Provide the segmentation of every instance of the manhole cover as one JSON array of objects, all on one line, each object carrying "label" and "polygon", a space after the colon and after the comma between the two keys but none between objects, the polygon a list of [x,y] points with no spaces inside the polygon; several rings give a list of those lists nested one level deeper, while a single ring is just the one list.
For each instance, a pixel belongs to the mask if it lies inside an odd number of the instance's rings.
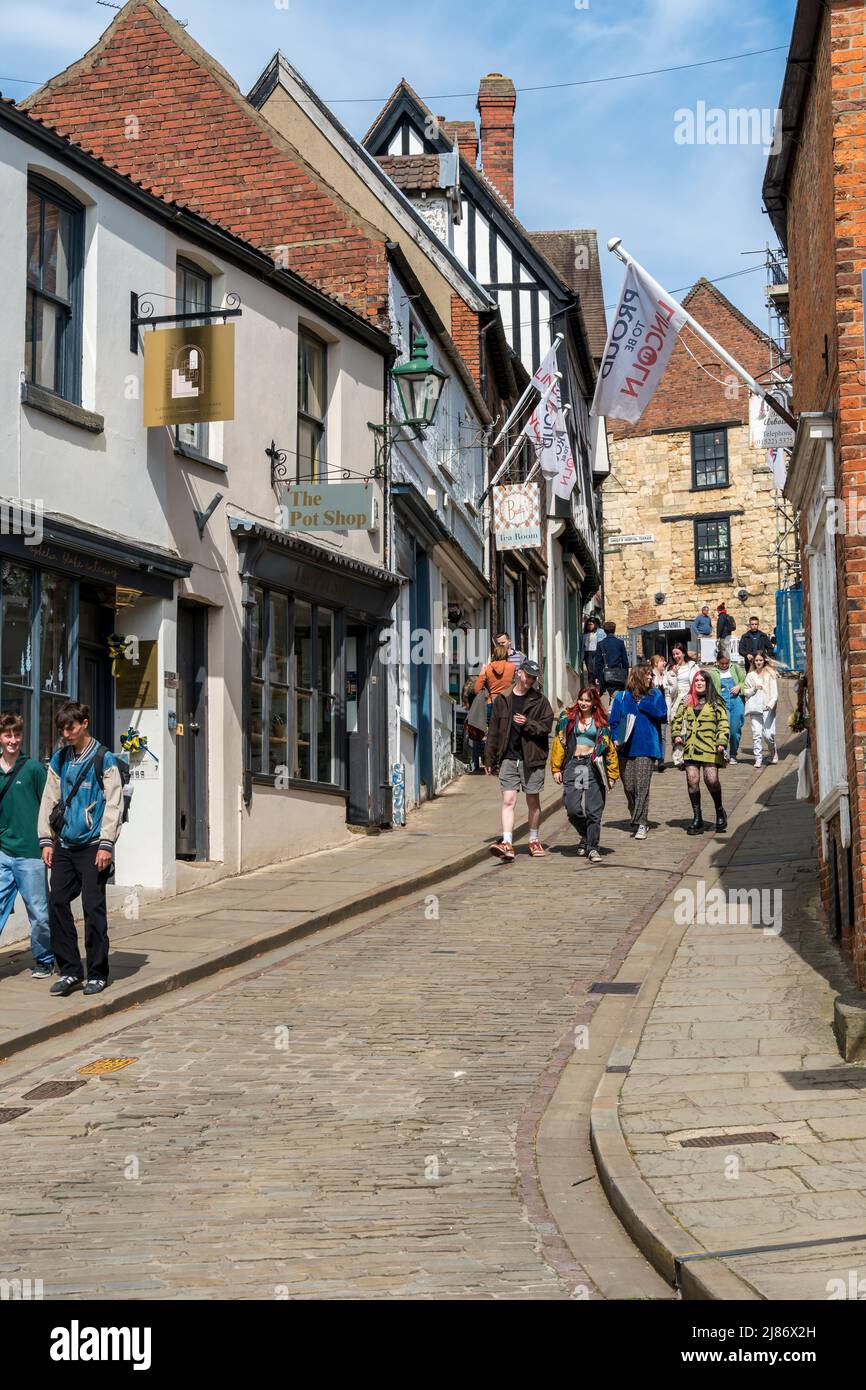
[{"label": "manhole cover", "polygon": [[590,992],[602,994],[618,994],[622,995],[633,994],[637,994],[640,988],[640,984],[635,982],[595,982],[591,985]]},{"label": "manhole cover", "polygon": [[700,1136],[679,1141],[680,1147],[688,1147],[703,1148],[719,1146],[733,1146],[754,1143],[773,1143],[778,1142],[779,1136],[772,1132],[746,1132],[734,1134],[717,1134]]},{"label": "manhole cover", "polygon": [[8,1107],[0,1108],[0,1125],[13,1120],[24,1114],[29,1113],[29,1107],[24,1107],[14,1108]]},{"label": "manhole cover", "polygon": [[26,1094],[23,1098],[29,1100],[43,1100],[62,1097],[67,1095],[87,1084],[85,1080],[69,1080],[67,1081],[51,1081],[42,1083]]},{"label": "manhole cover", "polygon": [[108,1074],[116,1072],[137,1061],[135,1058],[101,1058],[78,1069],[80,1075],[87,1076]]}]

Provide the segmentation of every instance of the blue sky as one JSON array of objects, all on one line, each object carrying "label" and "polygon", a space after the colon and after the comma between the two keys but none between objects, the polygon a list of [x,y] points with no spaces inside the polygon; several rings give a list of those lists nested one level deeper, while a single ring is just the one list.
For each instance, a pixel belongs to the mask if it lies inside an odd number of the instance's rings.
[{"label": "blue sky", "polygon": [[[435,111],[455,120],[476,114],[473,95],[483,74],[501,70],[520,88],[626,73],[782,46],[780,51],[709,67],[600,85],[517,94],[515,164],[516,212],[531,229],[596,227],[602,245],[616,234],[672,293],[704,274],[713,279],[752,266],[759,258],[742,255],[775,240],[759,196],[767,156],[760,145],[685,145],[674,142],[675,111],[705,102],[706,107],[776,109],[796,0],[588,0],[546,0],[544,5],[515,0],[425,0],[410,6],[345,0],[172,0],[171,13],[229,70],[246,92],[275,50],[281,49],[354,133],[361,136],[400,77],[404,75]],[[18,99],[34,88],[10,78],[43,80],[79,57],[104,32],[113,11],[90,0],[0,0],[0,90]],[[763,276],[757,271],[719,285],[739,307],[765,327]],[[603,250],[606,299],[615,301],[620,277],[619,264]]]}]

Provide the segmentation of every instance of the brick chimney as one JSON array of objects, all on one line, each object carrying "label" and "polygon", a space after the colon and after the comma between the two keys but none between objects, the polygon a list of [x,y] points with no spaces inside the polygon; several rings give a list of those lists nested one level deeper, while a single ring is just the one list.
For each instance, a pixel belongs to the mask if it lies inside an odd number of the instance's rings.
[{"label": "brick chimney", "polygon": [[475,122],[471,120],[447,121],[444,128],[447,138],[459,145],[460,154],[473,168],[477,166],[478,150],[478,135]]},{"label": "brick chimney", "polygon": [[480,140],[482,169],[485,175],[511,207],[514,203],[513,157],[514,129],[513,117],[516,104],[516,92],[512,80],[499,73],[490,73],[480,81],[477,105],[480,116]]}]

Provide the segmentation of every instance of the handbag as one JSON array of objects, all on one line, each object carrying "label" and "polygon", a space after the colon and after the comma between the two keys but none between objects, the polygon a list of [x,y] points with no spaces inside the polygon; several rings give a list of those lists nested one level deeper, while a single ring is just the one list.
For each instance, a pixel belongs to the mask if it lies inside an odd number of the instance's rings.
[{"label": "handbag", "polygon": [[752,693],[746,701],[744,710],[745,714],[765,714],[765,695],[763,689]]},{"label": "handbag", "polygon": [[465,727],[470,737],[478,742],[483,742],[487,735],[487,710],[488,696],[483,688],[474,698],[466,716]]},{"label": "handbag", "polygon": [[602,651],[604,674],[604,683],[607,688],[625,689],[628,673],[628,667],[618,666],[609,666],[607,660],[607,651],[603,647]]}]

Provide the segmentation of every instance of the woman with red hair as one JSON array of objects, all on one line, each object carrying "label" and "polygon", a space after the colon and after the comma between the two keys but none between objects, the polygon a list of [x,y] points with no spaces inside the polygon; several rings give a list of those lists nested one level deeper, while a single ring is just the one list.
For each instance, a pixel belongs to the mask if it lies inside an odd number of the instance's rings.
[{"label": "woman with red hair", "polygon": [[699,670],[693,677],[687,699],[675,716],[673,725],[674,745],[682,748],[690,799],[693,811],[693,821],[687,832],[696,836],[706,828],[702,817],[700,784],[701,770],[716,811],[715,830],[724,831],[727,827],[727,818],[722,803],[719,769],[727,764],[726,751],[729,739],[729,717],[723,700],[706,670]]},{"label": "woman with red hair", "polygon": [[580,689],[573,707],[562,710],[557,721],[551,754],[551,764],[554,780],[563,786],[566,814],[579,835],[578,856],[586,855],[592,865],[601,861],[599,846],[601,822],[608,788],[619,778],[618,758],[599,691],[594,685]]}]

